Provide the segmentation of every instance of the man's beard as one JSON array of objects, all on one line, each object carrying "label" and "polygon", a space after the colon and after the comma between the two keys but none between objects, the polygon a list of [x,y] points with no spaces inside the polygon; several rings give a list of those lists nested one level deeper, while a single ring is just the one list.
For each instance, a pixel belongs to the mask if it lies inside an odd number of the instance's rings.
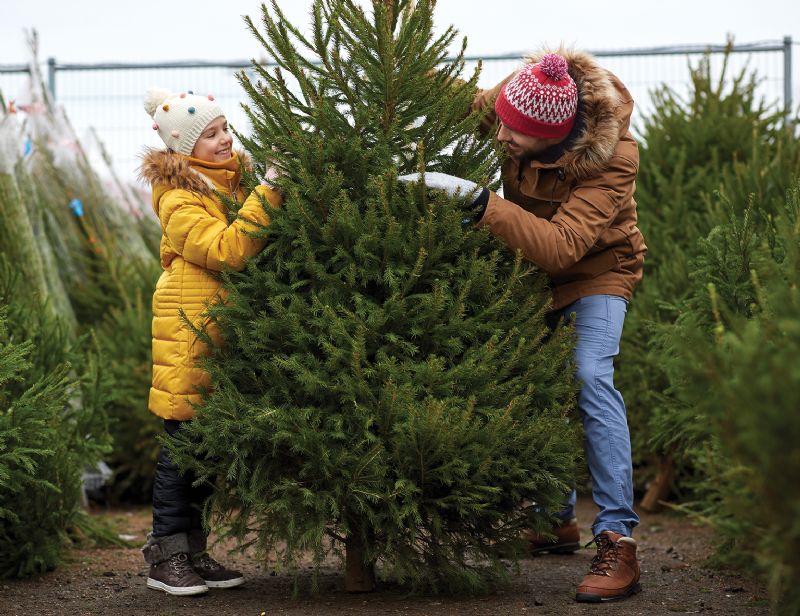
[{"label": "man's beard", "polygon": [[513,150],[506,145],[506,152],[508,153],[509,157],[521,165],[525,165],[535,158],[535,154],[521,148],[516,150]]}]

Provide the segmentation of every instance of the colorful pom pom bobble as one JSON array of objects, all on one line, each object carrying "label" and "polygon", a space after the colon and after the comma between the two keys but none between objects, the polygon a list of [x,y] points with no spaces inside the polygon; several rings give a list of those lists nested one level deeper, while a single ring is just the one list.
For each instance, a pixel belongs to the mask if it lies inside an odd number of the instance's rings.
[{"label": "colorful pom pom bobble", "polygon": [[173,130],[172,132],[171,130],[171,136],[175,138],[177,138],[179,137],[179,133],[177,130]]},{"label": "colorful pom pom bobble", "polygon": [[194,106],[188,108],[188,113],[190,114],[194,114],[196,110]]},{"label": "colorful pom pom bobble", "polygon": [[162,111],[168,112],[169,110],[169,106],[168,104],[164,104],[162,108],[164,110]]},{"label": "colorful pom pom bobble", "polygon": [[188,92],[188,94],[192,95],[195,93],[191,90],[186,91]]},{"label": "colorful pom pom bobble", "polygon": [[157,130],[159,129],[159,125],[157,123],[153,123],[152,128],[153,130]]},{"label": "colorful pom pom bobble", "polygon": [[209,94],[208,97],[207,97],[209,101],[214,101],[215,99],[213,95]]}]

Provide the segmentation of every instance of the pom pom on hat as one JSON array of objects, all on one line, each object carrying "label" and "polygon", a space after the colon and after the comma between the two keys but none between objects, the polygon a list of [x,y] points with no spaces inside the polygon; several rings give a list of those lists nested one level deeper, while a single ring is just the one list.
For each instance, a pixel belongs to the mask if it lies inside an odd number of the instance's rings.
[{"label": "pom pom on hat", "polygon": [[504,85],[495,103],[495,110],[500,120],[510,129],[525,135],[543,139],[562,138],[566,137],[573,127],[577,113],[578,93],[577,86],[569,74],[567,61],[561,54],[545,54],[538,63],[526,65],[508,82]]},{"label": "pom pom on hat", "polygon": [[552,80],[557,81],[564,79],[568,73],[568,66],[565,58],[557,54],[546,54],[541,60],[539,64],[541,72],[546,76]]},{"label": "pom pom on hat", "polygon": [[146,92],[144,98],[144,108],[154,121],[153,127],[170,150],[189,156],[192,152],[195,144],[201,133],[209,123],[224,114],[221,108],[212,95],[204,96],[194,95],[191,90],[180,94],[161,88],[151,87]]},{"label": "pom pom on hat", "polygon": [[153,117],[158,107],[168,99],[176,96],[168,90],[156,87],[151,87],[146,91],[144,99],[144,110],[152,117]]}]

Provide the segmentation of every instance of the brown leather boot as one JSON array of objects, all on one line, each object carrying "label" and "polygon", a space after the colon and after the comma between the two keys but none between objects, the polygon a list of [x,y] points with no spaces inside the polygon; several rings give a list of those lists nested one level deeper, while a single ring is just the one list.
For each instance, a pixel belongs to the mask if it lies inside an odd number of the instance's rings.
[{"label": "brown leather boot", "polygon": [[639,583],[640,573],[639,565],[636,557],[637,547],[634,539],[609,531],[604,531],[597,535],[592,542],[597,544],[597,553],[592,561],[589,572],[577,588],[576,601],[593,603],[619,600],[640,592],[641,588]]},{"label": "brown leather boot", "polygon": [[573,518],[557,526],[553,527],[551,532],[555,535],[555,538],[548,537],[535,533],[530,530],[523,531],[523,538],[529,543],[529,553],[534,556],[545,553],[558,554],[572,554],[580,548],[580,533],[576,518]]}]

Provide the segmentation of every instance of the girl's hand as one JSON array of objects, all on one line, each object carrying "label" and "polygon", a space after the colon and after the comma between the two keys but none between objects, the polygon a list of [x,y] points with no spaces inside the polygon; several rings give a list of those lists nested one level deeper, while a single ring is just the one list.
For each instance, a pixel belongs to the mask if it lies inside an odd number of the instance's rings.
[{"label": "girl's hand", "polygon": [[266,167],[266,172],[264,176],[261,180],[261,184],[269,187],[273,188],[276,180],[280,177],[281,173],[277,168],[273,166]]}]

